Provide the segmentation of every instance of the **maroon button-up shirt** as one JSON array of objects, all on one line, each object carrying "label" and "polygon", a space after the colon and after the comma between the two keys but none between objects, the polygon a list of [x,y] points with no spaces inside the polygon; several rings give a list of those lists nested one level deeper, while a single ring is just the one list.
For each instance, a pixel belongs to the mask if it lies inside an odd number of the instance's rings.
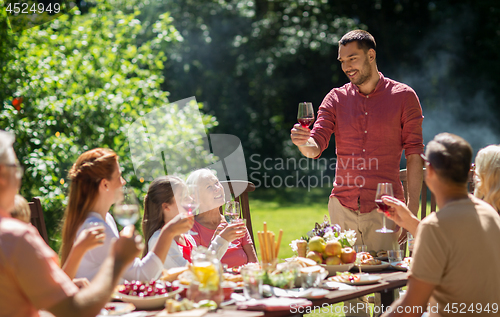
[{"label": "maroon button-up shirt", "polygon": [[331,135],[335,134],[337,160],[336,167],[336,174],[331,195],[336,197],[342,205],[352,210],[358,210],[362,213],[366,213],[376,208],[375,199],[377,184],[383,182],[393,183],[395,197],[404,201],[403,189],[399,176],[399,165],[403,148],[406,156],[423,153],[422,123],[423,119],[422,110],[417,95],[411,87],[385,77],[380,73],[380,79],[374,91],[368,95],[362,94],[354,84],[349,83],[339,88],[332,89],[325,97],[318,111],[318,117],[311,132],[322,153],[328,146]]}]

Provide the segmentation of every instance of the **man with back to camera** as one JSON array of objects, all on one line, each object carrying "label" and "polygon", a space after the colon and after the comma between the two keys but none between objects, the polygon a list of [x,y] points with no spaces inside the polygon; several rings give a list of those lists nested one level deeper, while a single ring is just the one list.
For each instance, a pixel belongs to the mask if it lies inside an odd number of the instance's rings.
[{"label": "man with back to camera", "polygon": [[[387,182],[393,184],[395,198],[404,200],[403,188],[399,178],[399,170],[401,155],[404,148],[407,161],[408,197],[408,206],[413,213],[417,215],[423,172],[423,165],[420,156],[423,152],[422,123],[423,119],[421,106],[415,92],[408,86],[385,77],[378,71],[376,61],[376,44],[372,35],[362,30],[354,30],[344,35],[339,42],[338,59],[350,82],[339,88],[332,89],[325,97],[319,109],[317,118],[312,131],[296,123],[291,131],[292,142],[297,146],[303,155],[309,158],[318,158],[327,147],[332,133],[335,133],[337,160],[335,181],[328,205],[331,222],[339,224],[342,228],[355,230],[357,234],[356,244],[366,244],[369,250],[387,250],[398,249],[398,236],[401,243],[406,239],[406,230],[394,230],[395,233],[376,233],[382,226],[382,214],[377,213],[377,206],[374,201],[378,183]],[[392,229],[399,229],[390,221],[388,227]],[[301,146],[309,142],[314,146]]]},{"label": "man with back to camera", "polygon": [[430,214],[420,222],[408,209],[403,202],[393,198],[383,198],[384,202],[391,207],[389,211],[393,219],[400,225],[416,235],[411,271],[408,281],[406,295],[390,307],[384,316],[419,316],[427,309],[430,317],[458,315],[500,316],[500,248],[497,243],[500,239],[500,216],[492,206],[468,193],[467,184],[472,155],[472,147],[463,138],[449,133],[441,133],[428,143],[425,158],[426,164],[425,182],[436,198],[439,212]]},{"label": "man with back to camera", "polygon": [[142,249],[140,240],[133,236],[133,226],[125,228],[119,238],[115,242],[109,255],[104,262],[98,274],[87,287],[79,290],[63,270],[59,267],[57,254],[47,246],[35,228],[11,217],[9,213],[14,207],[14,201],[21,184],[22,170],[18,162],[12,146],[14,138],[10,133],[0,130],[0,316],[39,316],[38,310],[44,309],[56,316],[95,316],[109,299],[114,288],[123,272]]}]

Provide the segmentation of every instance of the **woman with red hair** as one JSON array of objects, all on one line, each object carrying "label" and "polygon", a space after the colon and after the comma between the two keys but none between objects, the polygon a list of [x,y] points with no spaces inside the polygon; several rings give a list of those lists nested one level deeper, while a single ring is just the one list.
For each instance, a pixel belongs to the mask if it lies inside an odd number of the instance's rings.
[{"label": "woman with red hair", "polygon": [[[108,255],[112,240],[119,237],[119,233],[115,221],[108,211],[115,202],[125,182],[121,175],[118,157],[113,150],[101,148],[96,148],[82,154],[69,171],[69,177],[71,181],[68,205],[66,209],[62,233],[61,260],[63,266],[67,259],[76,237],[88,224],[97,222],[105,227],[105,239],[104,244],[85,253],[75,276],[80,277],[85,277],[91,280],[98,271],[104,259]],[[124,272],[123,278],[130,280],[148,280],[158,278],[162,271],[164,262],[169,250],[172,240],[175,236],[187,231],[193,226],[193,217],[183,217],[179,215],[163,226],[159,237],[159,241],[152,250],[145,255],[143,259],[136,258],[128,269]]]}]

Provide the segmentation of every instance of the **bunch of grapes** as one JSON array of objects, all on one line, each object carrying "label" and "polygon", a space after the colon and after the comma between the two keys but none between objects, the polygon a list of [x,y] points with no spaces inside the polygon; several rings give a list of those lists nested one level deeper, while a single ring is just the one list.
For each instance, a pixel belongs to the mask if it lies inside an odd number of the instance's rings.
[{"label": "bunch of grapes", "polygon": [[147,297],[151,296],[162,295],[172,291],[172,287],[171,283],[167,282],[163,283],[158,283],[155,281],[146,282],[136,281],[129,282],[125,280],[125,283],[119,287],[118,292],[122,294],[143,297]]}]

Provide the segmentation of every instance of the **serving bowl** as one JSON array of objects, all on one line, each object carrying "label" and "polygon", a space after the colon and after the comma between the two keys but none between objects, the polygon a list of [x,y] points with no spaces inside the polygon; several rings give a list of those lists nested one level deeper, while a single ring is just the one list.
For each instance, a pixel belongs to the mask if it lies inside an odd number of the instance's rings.
[{"label": "serving bowl", "polygon": [[144,297],[133,295],[127,295],[119,293],[114,294],[113,298],[121,300],[124,302],[132,303],[137,309],[148,309],[163,308],[167,299],[173,297],[184,289],[179,289],[160,295],[150,296]]}]

